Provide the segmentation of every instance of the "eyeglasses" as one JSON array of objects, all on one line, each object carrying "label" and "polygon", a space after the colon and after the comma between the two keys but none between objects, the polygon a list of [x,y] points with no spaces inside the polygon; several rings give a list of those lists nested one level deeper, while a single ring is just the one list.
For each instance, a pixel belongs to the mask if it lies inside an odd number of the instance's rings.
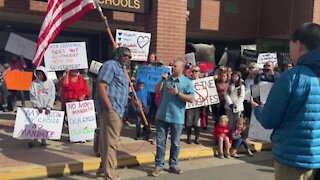
[{"label": "eyeglasses", "polygon": [[132,56],[128,54],[124,54],[121,56],[131,59],[132,57]]},{"label": "eyeglasses", "polygon": [[201,71],[197,71],[193,70],[192,72],[194,73],[199,72]]},{"label": "eyeglasses", "polygon": [[271,65],[264,65],[264,67],[271,67]]}]

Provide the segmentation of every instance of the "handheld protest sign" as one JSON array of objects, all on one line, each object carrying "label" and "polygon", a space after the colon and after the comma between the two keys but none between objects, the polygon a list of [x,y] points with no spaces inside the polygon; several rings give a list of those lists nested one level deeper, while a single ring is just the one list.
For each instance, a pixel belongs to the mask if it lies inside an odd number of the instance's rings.
[{"label": "handheld protest sign", "polygon": [[85,141],[94,139],[94,130],[97,128],[95,111],[94,104],[93,100],[88,100],[86,101],[80,101],[66,103],[66,108],[67,112],[69,129],[70,139],[71,142]]},{"label": "handheld protest sign", "polygon": [[84,69],[88,68],[88,65],[86,49],[86,43],[84,42],[69,42],[65,43],[51,43],[46,51],[44,55],[45,65],[46,68],[50,71],[63,71],[67,68],[71,69]]},{"label": "handheld protest sign", "polygon": [[16,117],[14,130],[13,135],[14,138],[23,139],[60,139],[61,137],[62,128],[64,116],[64,112],[62,111],[50,111],[50,115],[45,115],[43,111],[43,113],[39,113],[37,109],[29,108],[18,108]]},{"label": "handheld protest sign", "polygon": [[190,109],[204,106],[208,105],[217,104],[219,103],[219,99],[217,91],[215,84],[214,78],[212,76],[210,77],[202,78],[195,80],[192,81],[194,86],[195,96],[195,101],[192,103],[187,102],[186,107],[186,109]]},{"label": "handheld protest sign", "polygon": [[12,71],[9,71],[5,74],[4,78],[6,82],[7,88],[8,90],[12,90],[29,91],[30,89],[30,85],[31,87],[33,73],[31,72]]}]

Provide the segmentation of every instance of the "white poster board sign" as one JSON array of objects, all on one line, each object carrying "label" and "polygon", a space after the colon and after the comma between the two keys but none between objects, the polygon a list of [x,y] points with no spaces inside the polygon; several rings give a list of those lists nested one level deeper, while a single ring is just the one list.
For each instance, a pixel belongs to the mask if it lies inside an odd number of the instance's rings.
[{"label": "white poster board sign", "polygon": [[196,65],[195,54],[195,53],[187,53],[189,54],[185,54],[185,60],[187,64],[192,64],[190,65],[194,66]]},{"label": "white poster board sign", "polygon": [[202,78],[195,80],[193,80],[195,95],[195,99],[194,103],[188,103],[187,101],[186,108],[187,109],[188,109],[205,106],[208,105],[217,104],[219,103],[219,99],[215,83],[214,79],[211,75],[211,77]]},{"label": "white poster board sign", "polygon": [[64,112],[62,111],[55,111],[51,110],[49,115],[45,115],[44,111],[40,115],[37,109],[29,108],[18,108],[16,117],[14,130],[13,135],[14,138],[23,139],[59,139],[61,138],[61,134],[64,117]]},{"label": "white poster board sign", "polygon": [[260,95],[260,99],[262,103],[266,103],[267,99],[268,96],[271,89],[273,85],[273,83],[264,81],[263,81],[259,83]]},{"label": "white poster board sign", "polygon": [[70,140],[72,142],[77,142],[81,141],[92,140],[94,137],[94,132],[97,127],[96,120],[95,110],[94,105],[94,101],[92,100],[85,100],[87,101],[82,101],[72,102],[66,103],[67,114],[68,118],[68,124],[69,128]]},{"label": "white poster board sign", "polygon": [[132,55],[132,59],[130,60],[139,61],[147,61],[148,57],[150,44],[151,40],[151,33],[147,33],[141,32],[132,31],[117,29],[116,32],[116,43],[121,47],[128,47],[131,51]]},{"label": "white poster board sign", "polygon": [[96,74],[98,74],[100,69],[103,65],[103,63],[93,60],[92,60],[89,70],[89,72]]},{"label": "white poster board sign", "polygon": [[[270,137],[272,132],[272,130],[268,130],[263,128],[262,126],[257,120],[254,114],[254,112],[252,112],[250,121],[249,132],[248,137],[251,138],[259,140],[268,141],[270,141]],[[260,97],[260,101],[263,103],[267,102],[266,101],[273,84],[274,83],[266,82],[261,82],[259,83]]]},{"label": "white poster board sign", "polygon": [[271,142],[270,137],[272,133],[272,130],[270,130],[264,129],[260,123],[261,122],[258,122],[254,114],[254,112],[252,112],[250,121],[249,132],[248,137],[253,139],[265,141]]},{"label": "white poster board sign", "polygon": [[10,33],[7,43],[5,47],[5,51],[7,51],[19,56],[21,55],[25,58],[30,59],[28,60],[33,60],[36,49],[37,43],[18,35],[14,33]]},{"label": "white poster board sign", "polygon": [[88,68],[86,46],[85,42],[69,42],[65,43],[51,43],[46,51],[44,55],[45,65],[46,68],[50,71],[64,71],[67,67],[70,69],[83,69]]},{"label": "white poster board sign", "polygon": [[47,72],[47,74],[48,78],[47,76],[48,79],[53,81],[58,79],[56,73],[57,72]]},{"label": "white poster board sign", "polygon": [[274,66],[277,66],[278,63],[277,58],[277,54],[275,53],[260,53],[258,56],[257,63],[259,68],[263,68],[264,64],[270,61],[272,62]]}]

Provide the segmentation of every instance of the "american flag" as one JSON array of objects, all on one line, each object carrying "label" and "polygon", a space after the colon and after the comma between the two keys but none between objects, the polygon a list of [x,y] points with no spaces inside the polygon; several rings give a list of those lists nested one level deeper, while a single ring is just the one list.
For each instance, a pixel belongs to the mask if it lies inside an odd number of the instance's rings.
[{"label": "american flag", "polygon": [[94,0],[49,0],[48,4],[48,8],[41,28],[38,38],[38,42],[37,47],[33,61],[33,62],[37,68],[40,64],[46,50],[50,44],[64,27],[70,24],[75,21],[81,17],[87,12],[95,8],[95,4]]}]

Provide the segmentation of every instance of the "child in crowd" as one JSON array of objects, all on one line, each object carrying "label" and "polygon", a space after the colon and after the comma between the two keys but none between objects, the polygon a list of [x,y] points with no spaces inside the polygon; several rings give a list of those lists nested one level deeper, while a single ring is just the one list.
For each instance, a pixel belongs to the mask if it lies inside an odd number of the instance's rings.
[{"label": "child in crowd", "polygon": [[[34,72],[34,76],[37,78],[32,82],[30,90],[30,98],[33,108],[37,108],[39,112],[39,113],[43,113],[44,110],[46,115],[50,114],[50,111],[53,107],[53,105],[55,101],[55,86],[53,82],[47,78],[47,72],[44,66],[38,66]],[[34,141],[28,143],[29,147],[32,147],[39,142],[36,138]],[[46,146],[46,142],[45,139],[41,139],[41,146]]]},{"label": "child in crowd", "polygon": [[221,159],[225,158],[224,157],[229,159],[231,157],[229,152],[232,142],[231,130],[228,124],[228,117],[225,115],[224,115],[220,117],[219,124],[215,127],[214,132],[214,138],[217,143],[218,141],[218,157]]},{"label": "child in crowd", "polygon": [[[148,114],[149,110],[148,103],[149,99],[148,96],[148,92],[146,88],[145,90],[145,85],[143,81],[138,80],[136,93],[139,100],[139,102],[135,100],[136,101],[132,101],[136,104],[133,106],[135,118],[136,124],[136,138],[134,139],[138,140],[141,136],[141,130],[142,116],[140,111],[139,106],[142,106],[145,115]],[[148,140],[149,136],[144,139]],[[148,135],[146,134],[145,134],[146,136]]]},{"label": "child in crowd", "polygon": [[238,150],[241,145],[243,144],[246,150],[247,150],[247,154],[250,156],[254,156],[249,148],[248,144],[246,140],[246,128],[245,124],[246,122],[244,118],[240,117],[236,122],[236,128],[234,132],[232,134],[233,142],[232,146],[231,155],[232,157],[239,158],[239,156],[237,153]]},{"label": "child in crowd", "polygon": [[236,71],[232,73],[231,80],[225,94],[225,105],[226,113],[229,119],[229,125],[232,130],[236,129],[235,128],[235,122],[241,115],[241,114],[244,109],[243,103],[245,98],[245,87],[243,84],[241,77],[241,73]]}]

